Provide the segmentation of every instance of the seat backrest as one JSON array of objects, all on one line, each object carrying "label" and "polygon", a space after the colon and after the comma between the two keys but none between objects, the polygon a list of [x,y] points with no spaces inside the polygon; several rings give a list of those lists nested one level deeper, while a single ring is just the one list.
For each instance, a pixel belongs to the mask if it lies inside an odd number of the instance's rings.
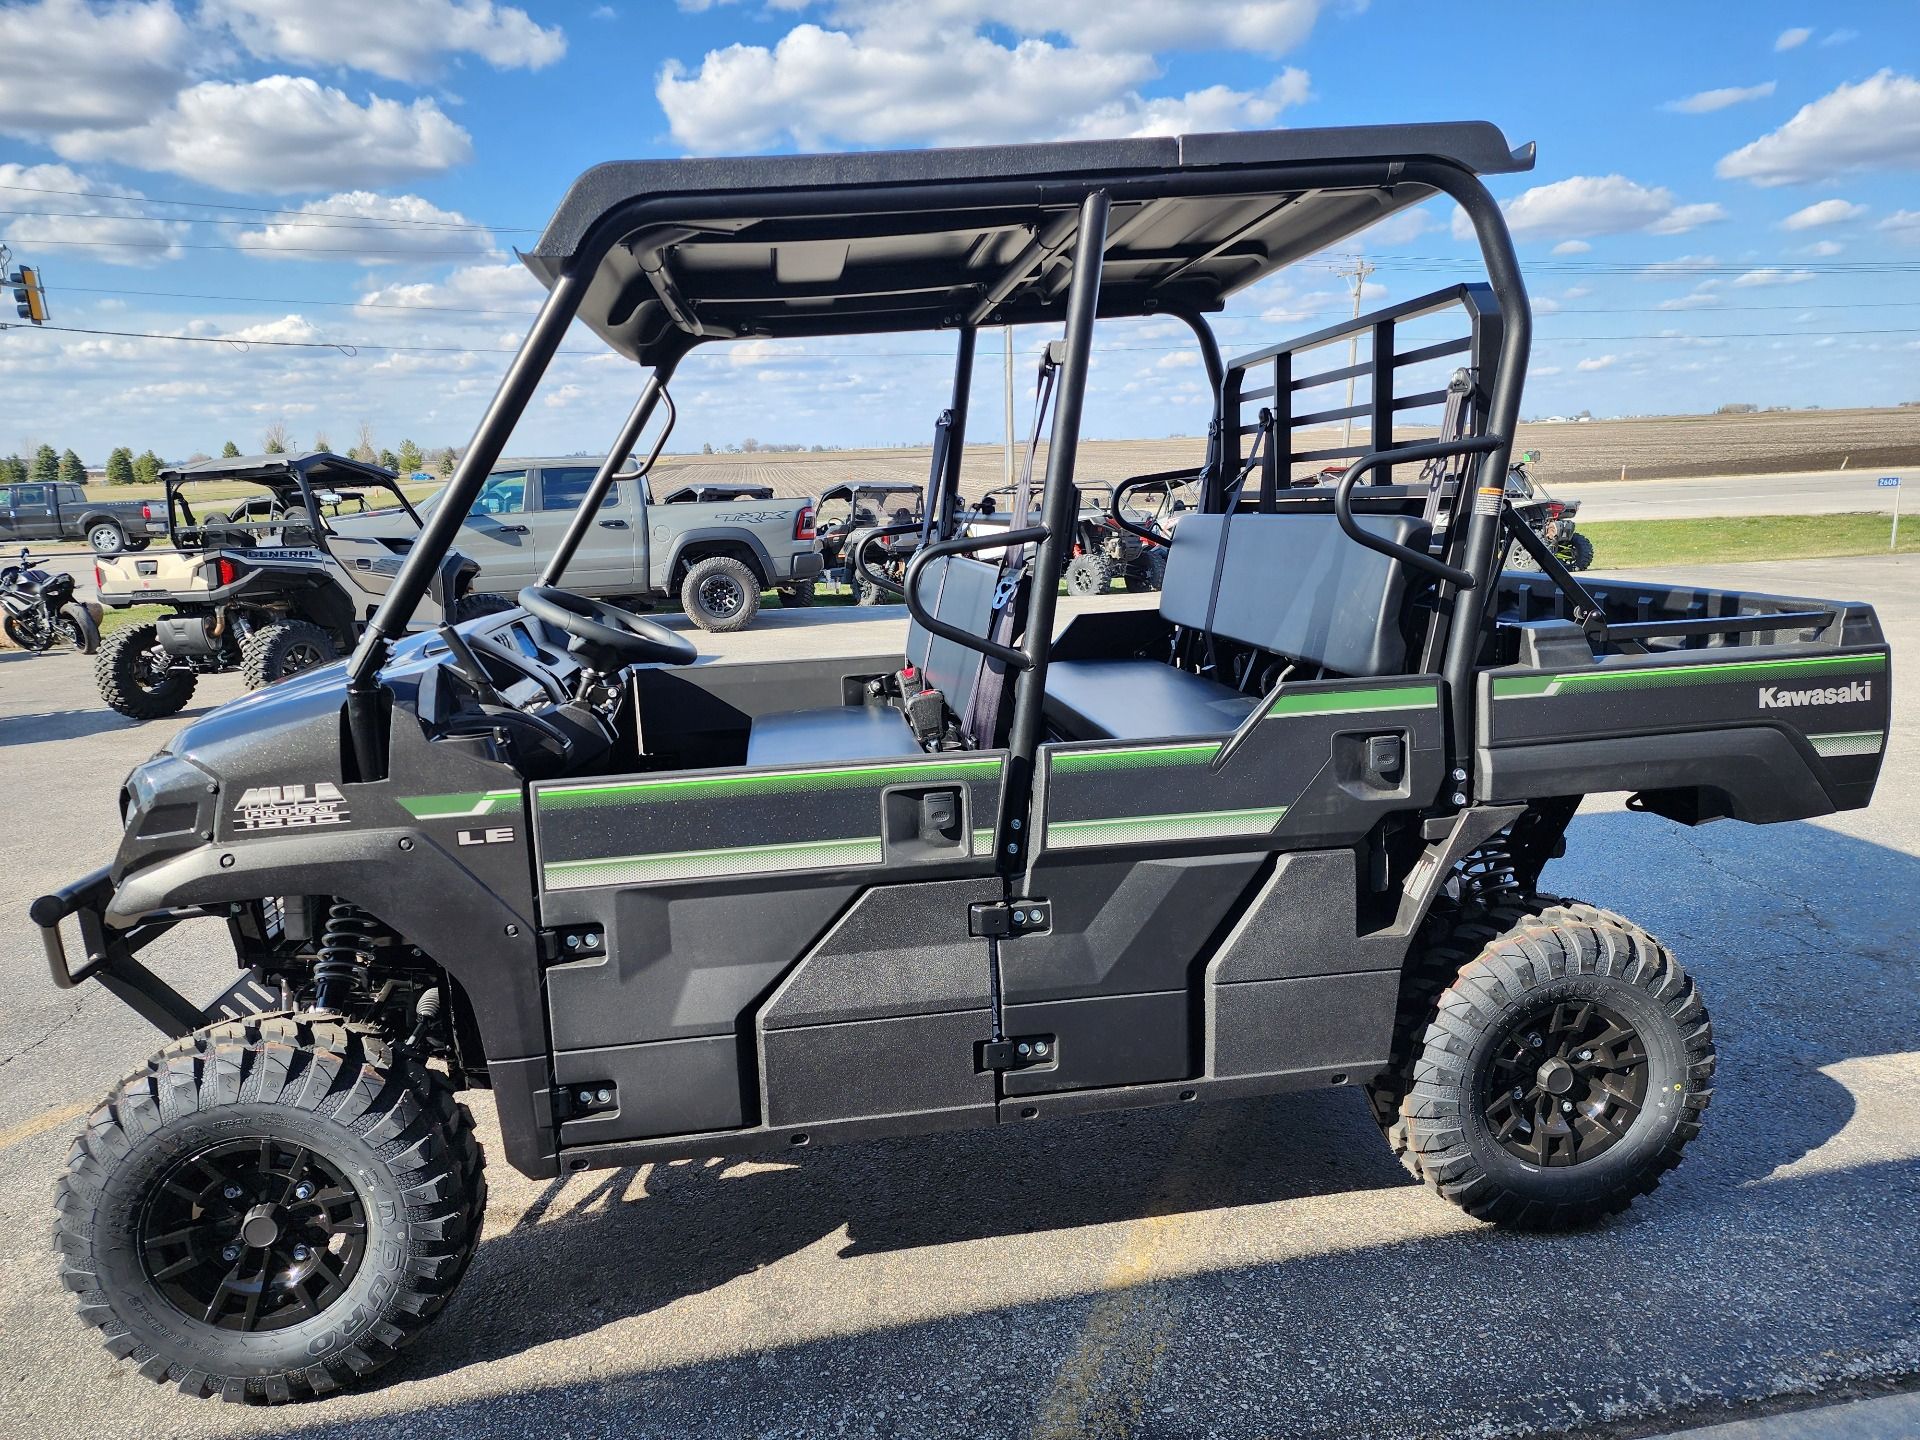
[{"label": "seat backrest", "polygon": [[[1403,673],[1406,657],[1403,615],[1409,577],[1402,562],[1350,541],[1331,514],[1237,514],[1232,517],[1211,628],[1216,637],[1259,648],[1342,675],[1366,677]],[[1223,515],[1188,512],[1182,516],[1169,551],[1159,611],[1166,620],[1190,630],[1206,630]],[[1425,550],[1430,531],[1424,520],[1405,516],[1356,516],[1357,523],[1368,532],[1418,550]]]},{"label": "seat backrest", "polygon": [[[961,556],[942,556],[927,563],[918,586],[924,604],[936,618],[972,634],[987,638],[992,624],[994,595],[1001,576],[1001,566]],[[926,687],[941,690],[953,715],[965,717],[986,666],[999,664],[958,642],[932,634],[915,621],[909,624],[906,657],[921,673]]]}]

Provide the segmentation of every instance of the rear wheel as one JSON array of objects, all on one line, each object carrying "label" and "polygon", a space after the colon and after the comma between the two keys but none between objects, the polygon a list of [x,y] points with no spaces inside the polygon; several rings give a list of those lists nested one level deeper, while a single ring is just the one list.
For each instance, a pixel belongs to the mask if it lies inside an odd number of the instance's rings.
[{"label": "rear wheel", "polygon": [[156,626],[141,625],[119,630],[100,644],[95,663],[96,680],[103,699],[113,710],[136,720],[156,719],[175,714],[185,707],[194,693],[198,676],[190,669],[176,665],[158,644]]},{"label": "rear wheel", "polygon": [[472,592],[455,600],[451,621],[457,624],[490,615],[504,613],[518,607],[507,596],[488,592]]},{"label": "rear wheel", "polygon": [[264,627],[248,636],[241,648],[241,668],[247,689],[259,689],[295,674],[329,663],[337,657],[333,637],[320,627],[304,621],[287,621]]},{"label": "rear wheel", "polygon": [[1153,592],[1163,589],[1167,558],[1167,553],[1164,548],[1156,547],[1143,551],[1134,565],[1127,570],[1124,577],[1124,587],[1131,592]]},{"label": "rear wheel", "polygon": [[446,1081],[369,1031],[324,1017],[261,1017],[215,1026],[173,1043],[118,1087],[89,1118],[56,1191],[55,1243],[63,1281],[112,1354],[191,1395],[267,1404],[304,1400],[339,1388],[383,1366],[445,1306],[475,1252],[485,1200],[483,1158],[470,1119]]},{"label": "rear wheel", "polygon": [[123,528],[116,522],[109,520],[100,520],[88,527],[87,541],[95,553],[103,555],[117,554],[127,547],[127,537]]},{"label": "rear wheel", "polygon": [[815,585],[811,580],[800,584],[779,588],[778,593],[782,608],[808,608],[815,604]]},{"label": "rear wheel", "polygon": [[1067,567],[1066,582],[1069,593],[1084,596],[1104,594],[1110,589],[1112,573],[1104,556],[1097,554],[1083,554],[1073,558]]},{"label": "rear wheel", "polygon": [[90,611],[75,601],[64,606],[54,621],[54,630],[64,643],[81,654],[92,655],[98,650],[100,641],[98,630]]},{"label": "rear wheel", "polygon": [[1556,555],[1571,571],[1584,571],[1591,567],[1595,556],[1594,546],[1590,537],[1576,531],[1564,545],[1557,547]]},{"label": "rear wheel", "polygon": [[757,578],[745,563],[729,556],[710,556],[695,563],[688,570],[681,586],[681,599],[686,613],[700,627],[713,633],[727,633],[739,630],[751,623],[759,608],[760,590]]},{"label": "rear wheel", "polygon": [[1654,1188],[1696,1134],[1710,1098],[1715,1059],[1710,1020],[1694,983],[1657,939],[1618,916],[1578,903],[1542,899],[1489,912],[1495,934],[1457,934],[1478,949],[1437,991],[1429,987],[1424,1021],[1407,1055],[1391,1114],[1376,1084],[1375,1108],[1391,1139],[1403,1142],[1411,1168],[1441,1194],[1479,1218],[1535,1229],[1566,1229],[1615,1213]]}]

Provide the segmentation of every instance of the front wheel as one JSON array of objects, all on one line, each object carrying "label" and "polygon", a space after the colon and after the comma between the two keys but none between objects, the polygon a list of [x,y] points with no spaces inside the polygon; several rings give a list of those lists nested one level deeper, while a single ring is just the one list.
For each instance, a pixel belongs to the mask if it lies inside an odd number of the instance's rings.
[{"label": "front wheel", "polygon": [[759,608],[760,590],[757,578],[743,561],[727,556],[710,556],[693,564],[686,573],[681,589],[682,606],[695,624],[712,633],[728,633],[742,629],[752,622]]},{"label": "front wheel", "polygon": [[113,1355],[190,1394],[266,1405],[308,1399],[342,1387],[388,1363],[443,1308],[473,1256],[484,1208],[483,1157],[468,1116],[444,1079],[361,1027],[323,1017],[259,1017],[207,1028],[170,1045],[108,1096],[74,1144],[56,1194],[55,1244],[63,1282]]},{"label": "front wheel", "polygon": [[102,642],[95,659],[95,676],[103,700],[117,712],[139,721],[174,715],[186,706],[196,689],[197,677],[191,669],[176,665],[158,642],[155,625],[128,626]]},{"label": "front wheel", "polygon": [[1089,596],[1103,594],[1110,590],[1112,573],[1104,556],[1096,553],[1088,553],[1074,557],[1066,569],[1066,585],[1069,593],[1078,596]]},{"label": "front wheel", "polygon": [[122,527],[114,521],[99,521],[88,528],[87,537],[89,545],[96,554],[111,555],[119,553],[127,547],[127,537]]},{"label": "front wheel", "polygon": [[1410,1077],[1397,1117],[1413,1168],[1441,1194],[1479,1218],[1534,1229],[1568,1229],[1615,1213],[1655,1187],[1699,1130],[1716,1062],[1710,1021],[1696,986],[1661,943],[1636,925],[1589,906],[1566,903],[1516,915],[1437,994],[1407,1066]]},{"label": "front wheel", "polygon": [[452,623],[461,623],[491,615],[505,613],[517,608],[515,602],[504,595],[488,592],[470,592],[455,601],[450,619]]},{"label": "front wheel", "polygon": [[302,621],[287,621],[263,627],[248,636],[241,648],[241,665],[244,681],[248,689],[261,689],[288,677],[330,662],[336,658],[336,647],[332,636],[318,626]]},{"label": "front wheel", "polygon": [[50,648],[54,642],[54,635],[40,626],[9,614],[4,617],[3,628],[8,639],[19,649],[30,652],[41,652]]}]

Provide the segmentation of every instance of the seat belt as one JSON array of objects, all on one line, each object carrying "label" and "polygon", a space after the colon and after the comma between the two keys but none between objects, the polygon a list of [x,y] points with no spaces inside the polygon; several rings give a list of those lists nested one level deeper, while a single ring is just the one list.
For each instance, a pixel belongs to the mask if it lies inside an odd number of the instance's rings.
[{"label": "seat belt", "polygon": [[[1050,342],[1042,355],[1036,385],[1036,403],[1032,431],[1008,518],[1009,531],[1027,528],[1032,500],[1032,483],[1040,439],[1048,419],[1065,350],[1065,341]],[[976,746],[982,733],[992,738],[1005,689],[1005,666],[980,653],[966,715],[960,717],[962,731]],[[986,638],[1010,646],[1017,619],[1017,600],[1029,546],[1023,544],[1004,552],[993,596]]]},{"label": "seat belt", "polygon": [[[1449,473],[1464,457],[1440,456],[1429,460],[1422,468],[1421,478],[1427,482],[1428,490],[1423,515],[1432,535],[1430,546],[1436,552],[1443,548],[1451,516],[1451,511],[1443,516],[1447,480],[1460,478]],[[1441,441],[1463,439],[1468,417],[1468,403],[1475,389],[1475,371],[1462,367],[1455,370],[1449,380],[1445,405],[1437,437]]]},{"label": "seat belt", "polygon": [[1260,462],[1262,447],[1267,444],[1274,427],[1274,416],[1270,408],[1259,411],[1258,432],[1241,469],[1223,492],[1224,508],[1210,582],[1204,629],[1207,664],[1218,680],[1218,663],[1214,630],[1218,599],[1222,585],[1232,523],[1245,481]]}]

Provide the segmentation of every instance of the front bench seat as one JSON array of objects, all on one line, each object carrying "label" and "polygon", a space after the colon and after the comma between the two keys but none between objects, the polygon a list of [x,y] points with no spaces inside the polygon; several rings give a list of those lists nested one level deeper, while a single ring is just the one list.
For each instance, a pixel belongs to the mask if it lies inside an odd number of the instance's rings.
[{"label": "front bench seat", "polygon": [[[1233,515],[1212,618],[1213,635],[1349,678],[1401,674],[1407,661],[1403,619],[1408,579],[1402,562],[1350,541],[1332,514],[1296,513]],[[1044,714],[1057,731],[1074,739],[1135,739],[1231,733],[1259,701],[1217,681],[1152,660],[1083,659],[1054,662],[1047,669]],[[1170,545],[1159,609],[1163,619],[1188,631],[1206,632],[1223,515],[1186,512]],[[1431,530],[1422,518],[1371,514],[1356,519],[1368,532],[1416,549],[1425,549]]]},{"label": "front bench seat", "polygon": [[[859,704],[775,713],[755,718],[750,730],[745,764],[753,766],[919,755],[923,750],[901,711],[881,704]],[[961,557],[941,557],[929,562],[921,585],[930,613],[975,635],[986,636],[992,623],[992,605],[1001,567]],[[914,621],[909,627],[905,657],[927,686],[941,691],[952,714],[964,717],[989,664],[987,657],[954,641],[934,636]],[[994,736],[975,743],[992,744]]]}]

